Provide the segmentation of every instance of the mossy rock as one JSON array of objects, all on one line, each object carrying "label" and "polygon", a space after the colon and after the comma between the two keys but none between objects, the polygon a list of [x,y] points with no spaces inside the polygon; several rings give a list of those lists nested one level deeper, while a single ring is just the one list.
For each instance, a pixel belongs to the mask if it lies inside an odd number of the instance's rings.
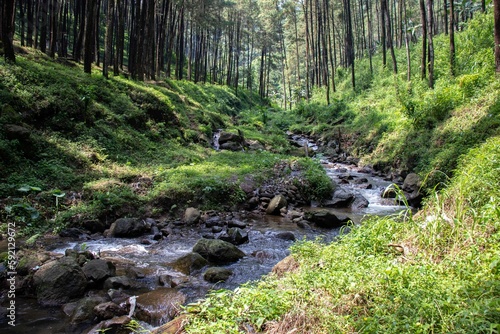
[{"label": "mossy rock", "polygon": [[244,257],[245,253],[231,243],[222,240],[214,239],[200,239],[193,248],[193,252],[195,252],[199,254],[207,260],[213,263],[228,263],[235,262]]}]

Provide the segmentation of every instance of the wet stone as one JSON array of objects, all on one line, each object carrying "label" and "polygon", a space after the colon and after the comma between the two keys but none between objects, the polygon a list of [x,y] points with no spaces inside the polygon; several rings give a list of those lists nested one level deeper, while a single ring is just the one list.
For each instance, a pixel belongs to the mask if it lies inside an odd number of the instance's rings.
[{"label": "wet stone", "polygon": [[129,278],[125,276],[118,276],[114,277],[111,277],[107,279],[104,283],[104,289],[120,289],[118,288],[128,289],[132,286],[131,282]]},{"label": "wet stone", "polygon": [[203,276],[206,281],[214,283],[226,281],[233,273],[232,270],[225,268],[216,267],[212,267],[207,269]]}]

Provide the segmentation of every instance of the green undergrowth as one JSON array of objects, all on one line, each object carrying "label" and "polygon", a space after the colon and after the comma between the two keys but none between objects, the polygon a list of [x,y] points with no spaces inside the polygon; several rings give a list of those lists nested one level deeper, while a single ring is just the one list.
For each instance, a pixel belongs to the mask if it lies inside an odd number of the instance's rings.
[{"label": "green undergrowth", "polygon": [[421,43],[412,44],[411,52],[411,81],[407,81],[406,49],[396,49],[399,72],[394,75],[390,59],[384,69],[380,55],[373,56],[373,74],[370,70],[368,59],[360,59],[356,64],[356,89],[352,89],[349,72],[341,68],[336,75],[337,91],[332,94],[330,104],[326,105],[324,90],[318,89],[308,103],[299,104],[290,114],[301,118],[303,122],[296,122],[291,126],[291,130],[304,132],[328,139],[337,139],[341,135],[343,148],[348,148],[351,154],[361,159],[360,164],[373,166],[378,170],[386,172],[393,170],[406,173],[417,172],[427,181],[425,187],[429,190],[444,183],[456,168],[459,156],[493,136],[500,134],[500,83],[494,69],[493,17],[491,12],[486,14],[478,14],[467,23],[464,30],[456,33],[456,74],[451,76],[449,61],[449,36],[437,35],[434,40],[435,58],[435,84],[433,89],[429,89],[427,80],[421,80],[420,67]]},{"label": "green undergrowth", "polygon": [[340,236],[337,242],[326,244],[318,240],[303,240],[295,243],[290,252],[296,263],[282,275],[272,274],[257,282],[247,284],[233,291],[216,290],[205,300],[187,307],[189,322],[185,329],[189,333],[246,333],[250,332],[281,333],[498,333],[500,325],[500,211],[498,204],[500,193],[500,137],[494,137],[461,158],[456,174],[444,191],[434,193],[428,200],[423,210],[413,217],[409,212],[405,217],[370,218],[358,226],[349,226],[349,232]]},{"label": "green undergrowth", "polygon": [[[230,209],[246,198],[239,185],[248,178],[257,186],[272,174],[274,165],[290,150],[278,112],[249,92],[216,85],[170,80],[144,83],[130,80],[123,76],[103,78],[97,67],[91,75],[83,73],[80,64],[63,59],[53,60],[36,50],[24,49],[17,58],[16,64],[8,64],[0,59],[0,157],[0,217],[2,221],[18,220],[21,233],[29,234],[39,230],[60,229],[66,226],[108,221],[125,216],[147,215],[152,216],[178,215],[181,209],[189,205],[194,205],[204,208]],[[216,152],[211,146],[212,135],[219,129],[242,133],[246,140],[261,145],[258,150],[239,152]],[[311,178],[310,192],[313,197],[322,192],[313,169],[320,170],[318,166],[305,163],[305,169]]]}]

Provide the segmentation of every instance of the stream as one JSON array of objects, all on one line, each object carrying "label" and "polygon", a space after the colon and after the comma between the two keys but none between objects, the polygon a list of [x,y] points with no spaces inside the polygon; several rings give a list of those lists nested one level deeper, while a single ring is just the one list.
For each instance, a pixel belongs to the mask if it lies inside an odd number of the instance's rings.
[{"label": "stream", "polygon": [[[134,283],[128,294],[136,295],[159,288],[158,276],[165,275],[179,278],[183,283],[177,287],[186,297],[186,304],[203,298],[210,289],[233,289],[247,282],[257,280],[271,271],[272,267],[289,254],[289,248],[293,241],[283,237],[288,231],[294,234],[296,240],[322,238],[326,242],[332,241],[339,233],[339,229],[326,229],[318,228],[313,225],[309,228],[300,228],[290,220],[279,216],[242,214],[236,218],[247,224],[245,230],[248,234],[249,242],[237,246],[247,255],[237,262],[224,266],[234,272],[224,283],[209,283],[203,279],[203,269],[196,271],[188,276],[174,270],[167,264],[192,251],[194,245],[208,230],[183,229],[181,233],[173,234],[159,241],[153,240],[153,235],[130,239],[116,238],[104,238],[96,240],[79,241],[57,238],[45,245],[45,250],[62,255],[69,248],[78,250],[86,249],[115,264],[117,269],[116,275],[130,275],[131,269],[135,274]],[[340,185],[345,179],[354,180],[364,178],[368,179],[362,184],[351,182],[342,184],[344,188],[358,193],[368,200],[369,206],[358,210],[344,209],[328,209],[346,215],[356,223],[360,223],[365,215],[387,215],[400,213],[405,207],[394,204],[394,200],[381,198],[381,192],[391,183],[382,179],[360,171],[357,167],[321,160],[322,164],[331,178]],[[69,319],[60,308],[40,307],[34,299],[16,295],[16,327],[11,327],[4,324],[0,325],[1,332],[7,329],[9,333],[38,333],[42,334],[67,333],[86,333],[90,327],[81,328],[70,324]],[[313,203],[307,210],[319,209],[317,203]],[[151,324],[141,323],[147,329],[153,328]]]}]

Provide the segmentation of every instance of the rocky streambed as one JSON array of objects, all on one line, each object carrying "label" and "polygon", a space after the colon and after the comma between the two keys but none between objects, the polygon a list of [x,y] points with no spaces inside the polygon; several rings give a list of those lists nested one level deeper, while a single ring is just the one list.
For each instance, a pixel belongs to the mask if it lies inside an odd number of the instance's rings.
[{"label": "rocky streambed", "polygon": [[[16,284],[17,327],[9,327],[7,323],[0,324],[1,328],[8,328],[11,333],[95,333],[104,330],[127,332],[125,327],[133,317],[144,329],[151,330],[173,319],[180,311],[182,306],[202,298],[209,290],[222,288],[231,289],[269,273],[276,264],[288,255],[288,248],[296,240],[305,238],[314,239],[321,237],[327,242],[331,241],[339,234],[339,228],[351,220],[358,224],[366,214],[388,215],[407,209],[398,202],[395,192],[385,191],[392,184],[369,168],[359,168],[353,164],[335,162],[323,159],[323,164],[331,178],[337,185],[331,199],[322,203],[309,203],[293,182],[293,177],[300,177],[300,171],[294,166],[277,165],[277,177],[255,190],[250,182],[241,186],[247,194],[247,203],[243,210],[236,212],[203,212],[195,208],[188,208],[178,220],[160,221],[150,218],[123,218],[116,220],[104,234],[91,234],[87,231],[76,229],[65,230],[58,236],[47,236],[39,241],[39,248],[26,248],[21,251]],[[400,185],[410,199],[418,184],[411,178]],[[311,154],[317,149],[312,142],[299,137],[298,146],[306,145]],[[6,268],[0,268],[0,275],[6,276]],[[292,173],[279,173],[287,168]],[[7,312],[5,306],[0,312]]]}]

